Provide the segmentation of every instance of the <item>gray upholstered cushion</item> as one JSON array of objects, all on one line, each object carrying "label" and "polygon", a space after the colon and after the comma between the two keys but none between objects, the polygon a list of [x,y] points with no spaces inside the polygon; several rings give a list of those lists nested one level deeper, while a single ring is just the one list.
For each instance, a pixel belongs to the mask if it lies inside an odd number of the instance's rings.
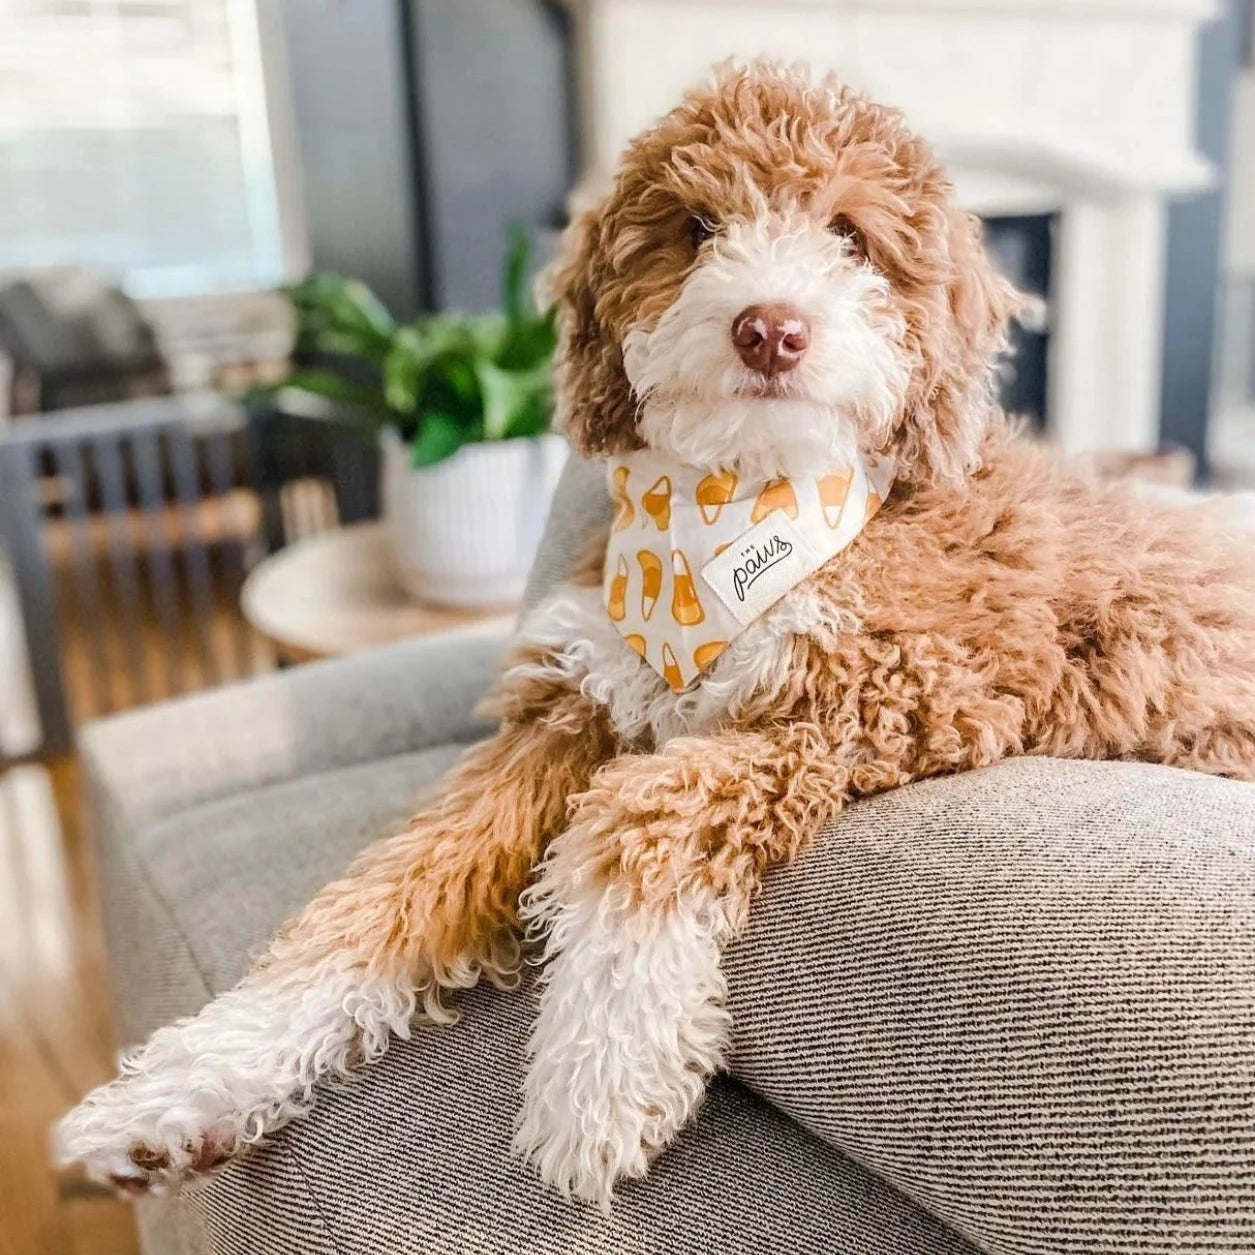
[{"label": "gray upholstered cushion", "polygon": [[88,777],[104,785],[102,799],[112,806],[111,821],[137,827],[212,799],[325,770],[484,735],[489,727],[471,711],[491,682],[505,639],[453,632],[409,641],[350,658],[316,663],[98,721],[82,731],[79,748]]},{"label": "gray upholstered cushion", "polygon": [[565,465],[535,563],[531,572],[524,598],[525,608],[531,608],[557,583],[566,577],[573,563],[598,527],[610,519],[612,508],[605,477],[605,462],[582,459],[572,456]]},{"label": "gray upholstered cushion", "polygon": [[1021,759],[957,777],[917,784],[852,807],[806,859],[773,875],[752,916],[749,936],[729,954],[738,1077],[814,1133],[876,1172],[990,1252],[1255,1251],[1255,786],[1149,765]]},{"label": "gray upholstered cushion", "polygon": [[[628,1188],[612,1222],[542,1195],[529,1175],[505,1157],[532,992],[473,994],[457,1029],[421,1032],[350,1089],[325,1096],[310,1120],[281,1134],[274,1146],[182,1205],[184,1225],[207,1234],[211,1251],[527,1250],[510,1242],[538,1226],[551,1236],[541,1251],[716,1251],[739,1233],[738,1250],[968,1250],[853,1165],[862,1162],[990,1251],[1208,1250],[1234,1252],[1255,1241],[1255,1138],[1249,1121],[1250,1061],[1255,1055],[1255,837],[1250,791],[1239,785],[1147,767],[1023,760],[952,780],[922,784],[855,806],[804,861],[771,877],[746,938],[729,952],[738,1077],[829,1145],[807,1137],[731,1081],[718,1086],[710,1109],[645,1184]],[[204,804],[146,830],[140,848],[148,890],[172,919],[197,982],[127,981],[152,1024],[193,1007],[243,973],[249,951],[365,841],[403,818],[456,751],[450,747],[339,769]],[[132,936],[119,952],[120,966],[169,961]],[[679,1198],[722,1222],[676,1228]]]}]

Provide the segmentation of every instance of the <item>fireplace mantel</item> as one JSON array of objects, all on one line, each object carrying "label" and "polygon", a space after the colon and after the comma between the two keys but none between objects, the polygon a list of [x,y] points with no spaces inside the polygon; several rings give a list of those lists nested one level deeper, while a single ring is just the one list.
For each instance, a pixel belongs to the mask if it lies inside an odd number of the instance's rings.
[{"label": "fireplace mantel", "polygon": [[[1218,0],[786,0],[778,7],[839,9],[845,12],[874,10],[879,13],[912,12],[929,14],[946,13],[993,13],[1003,16],[1020,17],[1033,15],[1134,18],[1139,21],[1174,21],[1184,19],[1204,20],[1218,13]],[[722,7],[743,6],[763,7],[764,0],[716,0]],[[565,0],[570,7],[582,7],[599,0]]]},{"label": "fireplace mantel", "polygon": [[771,0],[567,0],[575,16],[582,122],[584,188],[603,186],[624,144],[721,59],[765,55],[835,72],[873,97],[901,108],[949,166],[962,203],[985,216],[1047,212],[1060,214],[1051,306],[1052,326],[1048,427],[1067,450],[1154,448],[1158,438],[1165,216],[1167,199],[1207,188],[1213,169],[1193,147],[1196,27],[1216,13],[1215,0]]}]

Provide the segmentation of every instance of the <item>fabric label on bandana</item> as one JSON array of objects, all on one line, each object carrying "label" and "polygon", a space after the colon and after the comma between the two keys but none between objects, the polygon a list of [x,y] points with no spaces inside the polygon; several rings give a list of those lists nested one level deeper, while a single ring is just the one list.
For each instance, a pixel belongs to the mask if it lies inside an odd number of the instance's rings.
[{"label": "fabric label on bandana", "polygon": [[790,590],[822,565],[823,557],[817,554],[782,509],[777,509],[731,544],[701,569],[701,576],[743,628],[748,626]]},{"label": "fabric label on bandana", "polygon": [[736,637],[793,588],[851,543],[882,505],[893,479],[893,464],[882,456],[862,455],[808,478],[749,479],[729,469],[712,470],[677,464],[644,449],[609,460],[608,481],[616,510],[606,553],[603,594],[607,614],[627,644],[679,693],[713,665]]}]

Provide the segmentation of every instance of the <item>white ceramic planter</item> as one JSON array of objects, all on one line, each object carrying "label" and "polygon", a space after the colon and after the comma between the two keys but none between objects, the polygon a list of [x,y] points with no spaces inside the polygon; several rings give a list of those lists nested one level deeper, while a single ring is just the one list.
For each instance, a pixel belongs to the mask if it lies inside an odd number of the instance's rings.
[{"label": "white ceramic planter", "polygon": [[432,603],[456,607],[503,606],[516,602],[522,593],[540,539],[554,489],[569,451],[564,438],[554,435],[465,445],[452,457],[430,467],[413,468],[408,448],[393,431],[387,431],[381,437],[383,510],[399,582],[415,597]]}]

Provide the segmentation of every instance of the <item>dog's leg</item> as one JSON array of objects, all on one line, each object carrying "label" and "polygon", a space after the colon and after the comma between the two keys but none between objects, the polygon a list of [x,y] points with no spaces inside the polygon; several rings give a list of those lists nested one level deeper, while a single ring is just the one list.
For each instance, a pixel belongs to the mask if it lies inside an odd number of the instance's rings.
[{"label": "dog's leg", "polygon": [[741,928],[764,866],[797,851],[840,808],[848,776],[826,738],[808,724],[762,732],[748,731],[672,740],[657,754],[621,757],[603,767],[573,807],[570,827],[548,848],[540,878],[523,896],[522,913],[531,925],[546,932],[548,965],[537,1024],[529,1045],[530,1060],[515,1147],[559,1190],[608,1205],[616,1179],[639,1175],[699,1106],[708,1077],[722,1065],[729,1027],[720,957],[722,945]]},{"label": "dog's leg", "polygon": [[546,839],[560,828],[569,795],[585,787],[595,767],[615,751],[604,716],[590,701],[566,689],[509,695],[512,717],[495,737],[469,750],[442,784],[436,800],[401,833],[367,849],[346,878],[328,887],[288,925],[249,976],[196,1015],[162,1029],[123,1061],[120,1078],[96,1090],[63,1119],[57,1131],[57,1152],[63,1163],[82,1163],[92,1176],[134,1193],[165,1186],[218,1165],[307,1108],[314,1083],[323,1075],[341,1075],[384,1052],[392,1032],[405,1037],[419,1003],[434,1021],[452,1019],[441,998],[442,989],[470,986],[481,973],[505,982],[517,963],[517,900]]}]

